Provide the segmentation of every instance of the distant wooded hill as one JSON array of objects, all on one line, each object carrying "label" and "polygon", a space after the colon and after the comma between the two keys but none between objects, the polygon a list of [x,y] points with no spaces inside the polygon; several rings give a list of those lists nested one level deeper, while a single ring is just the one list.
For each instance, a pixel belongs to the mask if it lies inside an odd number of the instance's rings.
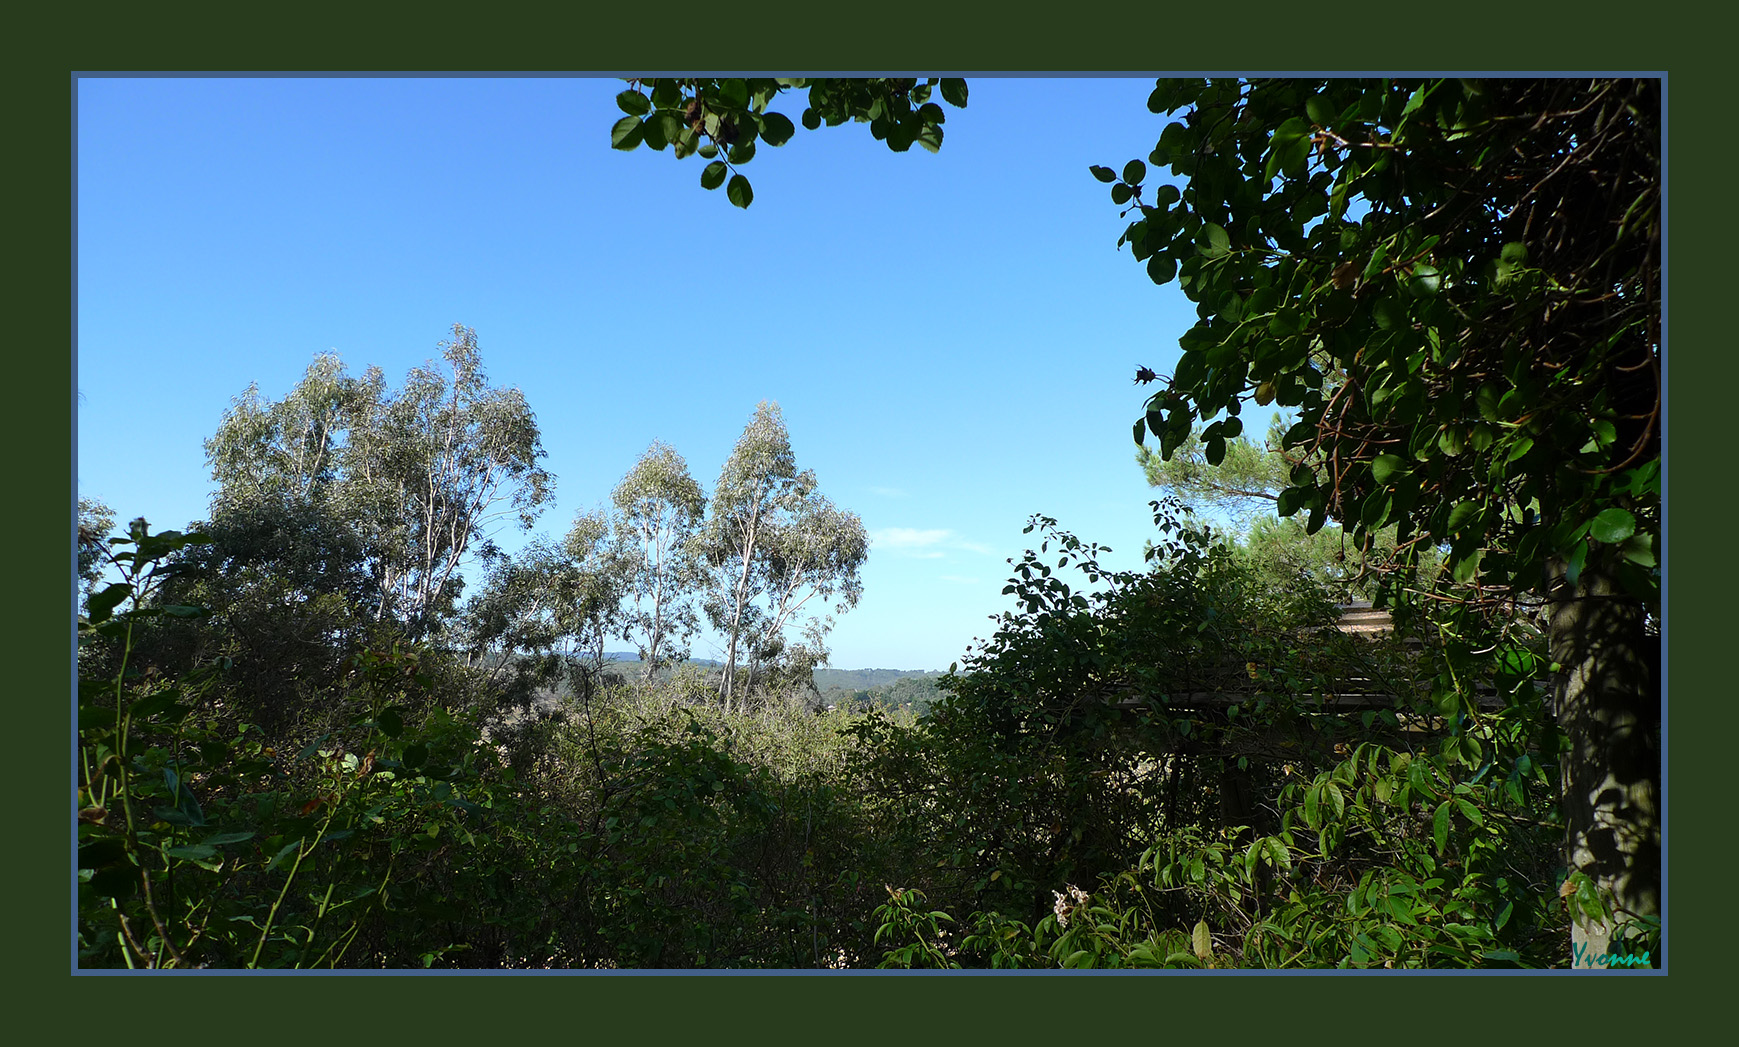
[{"label": "distant wooded hill", "polygon": [[945,674],[939,671],[922,670],[865,669],[819,669],[814,672],[816,688],[823,692],[833,689],[852,690],[863,690],[887,686],[898,680],[913,677],[939,677]]},{"label": "distant wooded hill", "polygon": [[[855,669],[824,668],[813,671],[816,690],[823,693],[833,690],[860,691],[887,687],[899,680],[911,678],[939,678],[945,674],[939,670],[903,670],[876,668]],[[603,659],[611,664],[610,670],[630,678],[639,672],[642,665],[636,652],[628,651],[606,652]],[[723,663],[715,659],[691,658],[685,664],[715,669]]]},{"label": "distant wooded hill", "polygon": [[[838,705],[850,702],[880,706],[891,709],[907,708],[921,713],[942,696],[937,682],[946,674],[939,670],[853,669],[823,668],[813,672],[814,686],[823,704]],[[628,681],[639,678],[643,665],[635,652],[607,652],[604,657],[610,671]],[[685,664],[710,669],[716,669],[721,663],[713,659],[694,658]],[[554,686],[553,694],[566,694],[569,686],[564,682]],[[668,678],[673,670],[668,666],[660,671],[660,678]]]},{"label": "distant wooded hill", "polygon": [[[870,670],[821,670],[816,673],[818,689],[822,703],[832,706],[848,703],[879,706],[888,709],[909,711],[921,714],[944,695],[939,686],[944,673],[932,671]],[[850,680],[864,680],[869,686],[823,686],[821,681],[824,676],[836,676]]]}]

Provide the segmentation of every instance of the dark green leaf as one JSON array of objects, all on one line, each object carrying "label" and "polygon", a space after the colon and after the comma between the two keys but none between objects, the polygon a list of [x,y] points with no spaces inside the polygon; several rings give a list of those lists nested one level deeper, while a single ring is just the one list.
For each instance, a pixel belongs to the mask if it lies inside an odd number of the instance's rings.
[{"label": "dark green leaf", "polygon": [[136,720],[147,721],[179,706],[180,691],[174,687],[142,698],[131,704],[128,709],[129,714]]},{"label": "dark green leaf", "polygon": [[699,135],[692,127],[684,125],[671,143],[673,151],[677,159],[681,159],[696,152],[699,141]]},{"label": "dark green leaf", "polygon": [[123,840],[111,837],[93,840],[80,845],[77,854],[77,869],[96,869],[117,862],[126,861],[126,846]]},{"label": "dark green leaf", "polygon": [[748,102],[748,88],[745,80],[738,78],[724,79],[719,83],[717,96],[721,105],[725,107],[739,109],[746,107]]},{"label": "dark green leaf", "polygon": [[157,806],[153,814],[160,820],[173,825],[188,827],[197,827],[205,824],[202,810],[196,802],[191,802],[175,807]]},{"label": "dark green leaf", "polygon": [[643,126],[642,138],[649,147],[660,151],[680,136],[685,126],[678,117],[670,113],[657,113],[647,119]]},{"label": "dark green leaf", "polygon": [[1271,136],[1269,157],[1265,167],[1265,178],[1271,180],[1278,174],[1284,173],[1289,176],[1302,174],[1309,154],[1310,142],[1310,129],[1303,119],[1293,117],[1283,122]]},{"label": "dark green leaf", "polygon": [[651,103],[654,108],[673,108],[682,100],[682,93],[680,85],[672,78],[657,78],[653,83],[653,87],[651,95]]},{"label": "dark green leaf", "polygon": [[1382,454],[1373,460],[1372,467],[1373,476],[1378,484],[1387,484],[1408,471],[1407,463],[1401,458],[1392,454]]},{"label": "dark green leaf", "polygon": [[1088,168],[1095,178],[1104,183],[1111,183],[1117,181],[1117,175],[1111,168],[1107,167],[1094,165]]},{"label": "dark green leaf", "polygon": [[252,839],[257,834],[251,831],[245,832],[233,832],[216,834],[201,841],[205,845],[211,847],[244,842]]},{"label": "dark green leaf", "polygon": [[1617,544],[1631,537],[1636,531],[1636,521],[1634,515],[1621,508],[1613,507],[1600,512],[1592,522],[1590,533],[1595,540],[1607,544]]},{"label": "dark green leaf", "polygon": [[642,120],[633,116],[625,116],[613,125],[611,133],[611,144],[614,149],[631,150],[641,144],[644,135]]},{"label": "dark green leaf", "polygon": [[616,97],[616,103],[623,112],[631,116],[643,116],[651,111],[652,106],[649,99],[635,90],[630,89],[619,93]]},{"label": "dark green leaf", "polygon": [[733,205],[746,209],[752,203],[753,197],[752,188],[747,178],[741,174],[735,174],[730,178],[727,188],[727,195]]},{"label": "dark green leaf", "polygon": [[1623,542],[1621,552],[1628,560],[1643,567],[1655,567],[1657,562],[1654,554],[1652,536],[1644,534],[1635,535]]},{"label": "dark green leaf", "polygon": [[1465,584],[1473,579],[1476,575],[1483,556],[1483,550],[1476,549],[1468,555],[1454,561],[1452,568],[1452,577],[1459,583]]},{"label": "dark green leaf", "polygon": [[771,146],[782,146],[794,136],[795,127],[787,117],[777,112],[770,112],[763,115],[761,137]]},{"label": "dark green leaf", "polygon": [[104,897],[125,898],[137,892],[142,882],[140,868],[127,862],[118,862],[99,869],[90,879],[90,886],[97,895]]},{"label": "dark green leaf", "polygon": [[721,160],[714,160],[702,170],[700,180],[702,187],[709,190],[714,190],[723,185],[728,171],[727,164]]},{"label": "dark green leaf", "polygon": [[1225,229],[1219,225],[1211,222],[1203,225],[1197,239],[1198,248],[1203,257],[1216,258],[1226,255],[1230,249],[1229,238]]},{"label": "dark green leaf", "polygon": [[214,847],[202,844],[196,845],[184,845],[167,848],[165,852],[168,856],[194,861],[208,860],[216,856],[218,852]]},{"label": "dark green leaf", "polygon": [[93,624],[101,623],[110,617],[114,607],[132,593],[132,587],[124,583],[114,583],[91,596],[87,604],[89,621]]},{"label": "dark green leaf", "polygon": [[1171,281],[1176,276],[1177,268],[1176,260],[1168,254],[1154,254],[1147,261],[1147,271],[1150,278],[1154,283],[1162,285]]},{"label": "dark green leaf", "polygon": [[1127,184],[1118,183],[1111,186],[1110,192],[1111,198],[1114,203],[1118,205],[1122,205],[1128,202],[1132,197],[1132,190]]},{"label": "dark green leaf", "polygon": [[1409,289],[1415,297],[1431,297],[1437,295],[1441,287],[1441,276],[1437,269],[1431,266],[1422,264],[1414,267],[1409,283]]},{"label": "dark green leaf", "polygon": [[939,89],[942,97],[948,104],[961,108],[967,107],[969,94],[967,81],[960,78],[949,78],[945,77],[940,79]]},{"label": "dark green leaf", "polygon": [[296,839],[282,847],[266,864],[265,869],[269,871],[277,867],[299,850],[302,844],[302,839]]},{"label": "dark green leaf", "polygon": [[1364,503],[1361,515],[1361,522],[1366,529],[1375,530],[1382,527],[1388,520],[1392,507],[1392,497],[1387,491],[1379,489],[1371,494]]},{"label": "dark green leaf", "polygon": [[1124,167],[1122,173],[1122,180],[1132,185],[1140,183],[1145,177],[1146,169],[1145,165],[1140,159],[1132,159]]}]

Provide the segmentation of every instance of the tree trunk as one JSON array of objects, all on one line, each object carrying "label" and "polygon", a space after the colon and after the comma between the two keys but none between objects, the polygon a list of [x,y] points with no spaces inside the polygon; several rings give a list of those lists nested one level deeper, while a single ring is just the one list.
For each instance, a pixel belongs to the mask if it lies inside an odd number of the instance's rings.
[{"label": "tree trunk", "polygon": [[1551,656],[1560,666],[1554,712],[1570,744],[1562,759],[1562,802],[1568,830],[1567,854],[1570,871],[1585,873],[1614,907],[1613,920],[1603,921],[1586,916],[1571,896],[1573,967],[1619,966],[1610,960],[1614,944],[1622,940],[1623,925],[1638,917],[1659,916],[1661,883],[1659,639],[1646,636],[1642,604],[1617,592],[1610,580],[1593,571],[1584,571],[1572,593],[1560,570],[1554,588],[1550,640]]}]

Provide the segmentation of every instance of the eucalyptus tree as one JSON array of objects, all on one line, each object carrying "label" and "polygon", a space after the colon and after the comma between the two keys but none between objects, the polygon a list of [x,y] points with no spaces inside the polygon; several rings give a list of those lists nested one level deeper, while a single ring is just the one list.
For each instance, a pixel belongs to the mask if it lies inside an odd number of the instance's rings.
[{"label": "eucalyptus tree", "polygon": [[81,497],[77,504],[76,550],[76,576],[83,590],[88,593],[101,576],[103,570],[102,555],[106,547],[105,542],[115,528],[116,518],[113,509],[99,499]]},{"label": "eucalyptus tree", "polygon": [[649,682],[664,662],[685,660],[690,654],[690,641],[700,626],[694,599],[704,581],[704,570],[692,541],[704,519],[706,499],[698,483],[690,476],[686,461],[671,445],[655,441],[613,491],[616,548],[627,564],[626,599],[629,603],[621,621],[624,638],[636,644]]},{"label": "eucalyptus tree", "polygon": [[601,508],[577,514],[567,534],[559,542],[539,537],[516,554],[490,551],[486,573],[464,606],[459,623],[467,665],[481,673],[483,682],[500,703],[525,704],[535,688],[572,673],[596,673],[602,669],[607,641],[620,632],[620,607],[635,565],[615,545],[609,513]]},{"label": "eucalyptus tree", "polygon": [[[751,693],[762,665],[777,663],[792,684],[811,686],[813,670],[827,662],[825,639],[837,615],[855,607],[862,594],[860,570],[868,555],[868,536],[858,515],[838,508],[822,495],[812,493],[797,503],[793,512],[774,529],[769,538],[764,569],[766,612],[753,644],[748,689]],[[794,644],[787,637],[787,627],[798,625],[804,639]],[[819,607],[809,606],[819,597]]]},{"label": "eucalyptus tree", "polygon": [[631,558],[623,554],[609,511],[601,508],[577,514],[561,544],[571,578],[562,611],[567,635],[593,671],[601,670],[608,640],[621,632],[621,604],[630,587],[635,566]]},{"label": "eucalyptus tree", "polygon": [[[804,613],[811,599],[836,600],[831,609],[837,614],[856,604],[861,588],[858,572],[867,556],[868,538],[857,515],[839,510],[817,493],[813,471],[798,471],[779,405],[762,401],[722,469],[704,526],[693,541],[708,569],[707,616],[726,637],[723,694],[726,703],[746,708],[756,675],[767,660],[790,652],[815,659],[831,617]],[[803,619],[807,641],[796,648],[789,647],[784,634]],[[747,679],[739,681],[739,659],[747,661]]]},{"label": "eucalyptus tree", "polygon": [[[348,375],[336,355],[320,355],[299,384],[280,402],[264,401],[254,385],[235,400],[205,450],[219,488],[212,501],[212,526],[221,528],[228,518],[253,519],[262,539],[286,529],[272,527],[273,519],[288,513],[321,517],[319,532],[331,538],[295,555],[331,567],[335,556],[361,566],[367,579],[364,614],[376,622],[392,622],[414,637],[430,634],[452,611],[461,588],[460,565],[505,515],[527,530],[550,495],[553,479],[538,462],[544,455],[535,419],[521,391],[488,386],[473,330],[455,324],[453,340],[440,344],[446,372],[431,364],[411,370],[401,391],[388,389],[380,368],[370,368],[359,380]],[[291,551],[219,542],[219,553],[244,560],[280,563]]]}]

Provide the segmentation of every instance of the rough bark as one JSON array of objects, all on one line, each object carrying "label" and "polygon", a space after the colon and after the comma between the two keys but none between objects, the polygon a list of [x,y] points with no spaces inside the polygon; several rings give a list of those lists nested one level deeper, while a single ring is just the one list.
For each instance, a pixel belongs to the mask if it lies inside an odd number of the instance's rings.
[{"label": "rough bark", "polygon": [[1659,639],[1645,634],[1643,605],[1617,592],[1609,580],[1594,572],[1584,572],[1573,590],[1560,576],[1551,613],[1551,655],[1561,667],[1556,696],[1556,717],[1570,744],[1562,763],[1562,801],[1568,830],[1567,854],[1570,870],[1583,872],[1614,902],[1613,920],[1603,922],[1588,917],[1572,904],[1572,962],[1576,967],[1602,966],[1626,923],[1637,917],[1660,915],[1661,876]]}]

